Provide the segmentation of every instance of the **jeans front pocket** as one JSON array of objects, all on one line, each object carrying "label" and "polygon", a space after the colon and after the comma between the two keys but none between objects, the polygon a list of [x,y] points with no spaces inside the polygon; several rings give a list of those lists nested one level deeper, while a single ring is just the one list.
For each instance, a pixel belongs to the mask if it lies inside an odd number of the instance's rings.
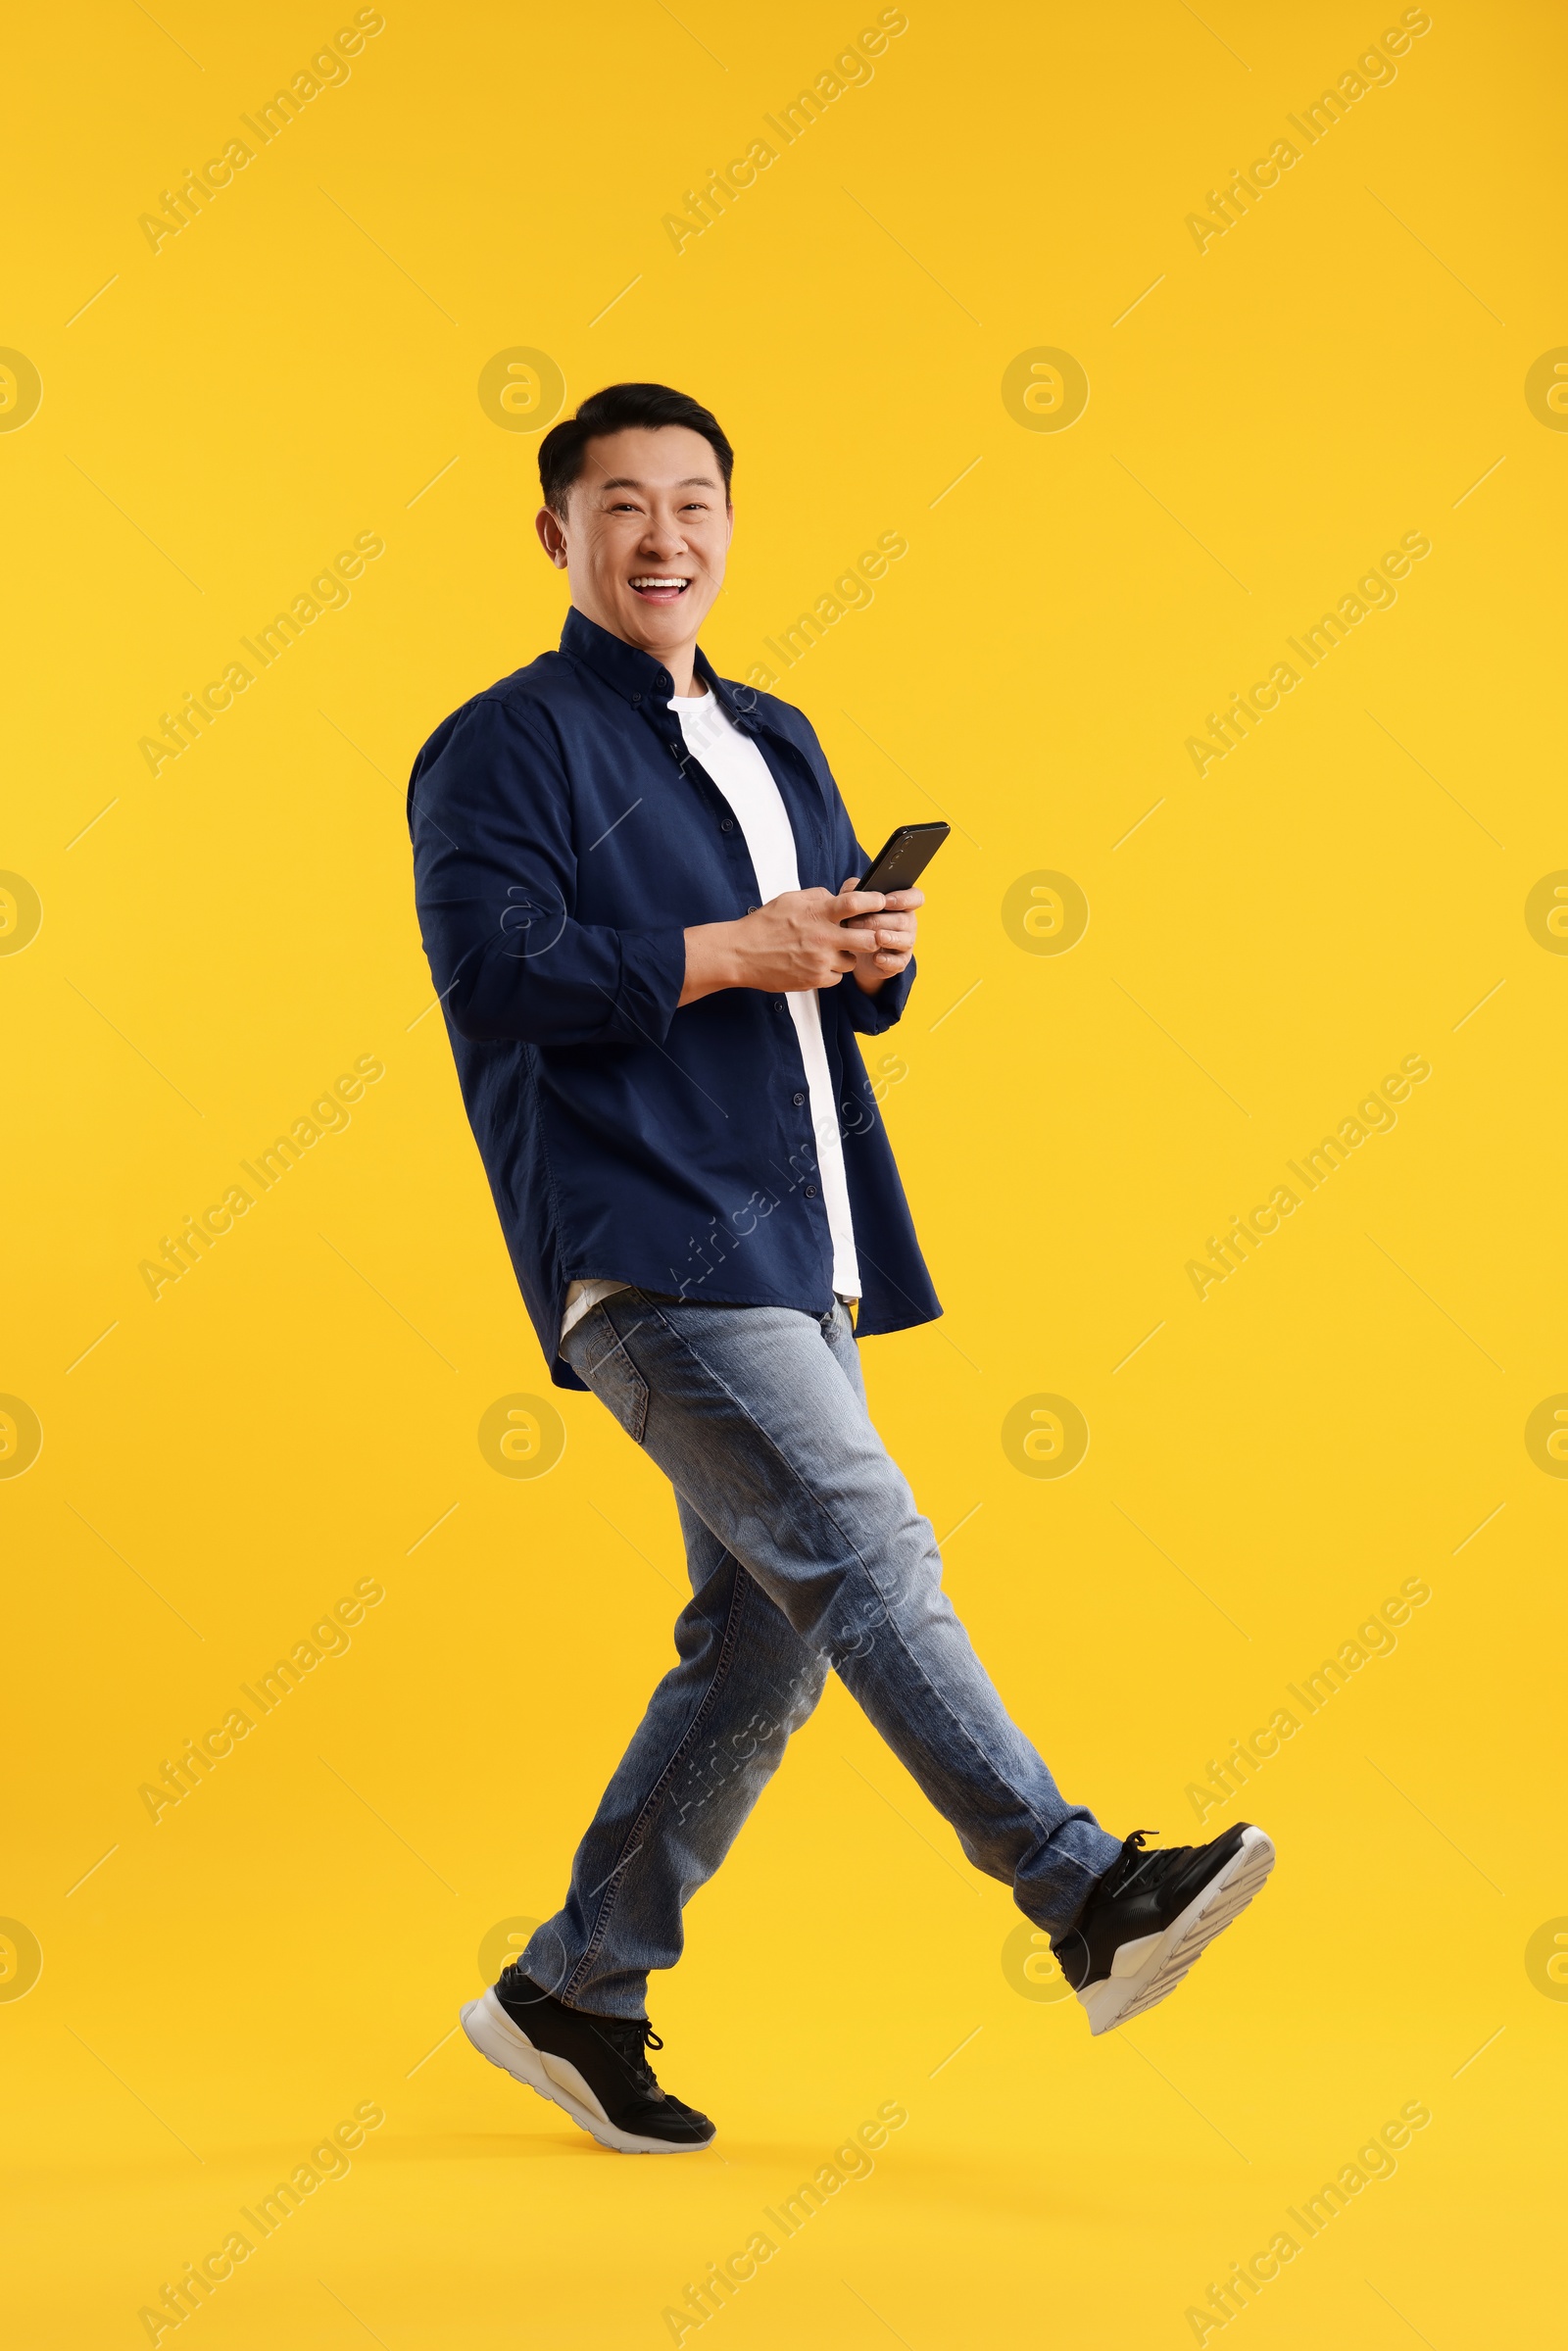
[{"label": "jeans front pocket", "polygon": [[649,1402],[649,1390],[631,1360],[603,1303],[593,1308],[569,1335],[563,1350],[577,1373],[637,1444],[642,1444]]}]

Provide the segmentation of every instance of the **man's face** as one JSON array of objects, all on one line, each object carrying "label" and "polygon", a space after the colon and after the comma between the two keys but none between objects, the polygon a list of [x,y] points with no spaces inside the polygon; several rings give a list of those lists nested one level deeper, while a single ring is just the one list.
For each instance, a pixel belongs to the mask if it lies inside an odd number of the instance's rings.
[{"label": "man's face", "polygon": [[660,660],[692,645],[722,582],[732,521],[715,454],[705,437],[683,426],[634,428],[594,438],[587,445],[583,471],[568,493],[565,516],[542,509],[535,522],[547,555],[567,572],[573,604],[587,618]]}]

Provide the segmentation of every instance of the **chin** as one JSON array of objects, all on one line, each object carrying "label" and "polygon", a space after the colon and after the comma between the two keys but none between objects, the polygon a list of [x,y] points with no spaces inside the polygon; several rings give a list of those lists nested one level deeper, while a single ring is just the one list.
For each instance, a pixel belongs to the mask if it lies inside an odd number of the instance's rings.
[{"label": "chin", "polygon": [[654,649],[672,648],[690,640],[693,624],[684,599],[680,604],[664,607],[649,607],[637,603],[627,616],[628,630],[634,629],[645,643]]}]

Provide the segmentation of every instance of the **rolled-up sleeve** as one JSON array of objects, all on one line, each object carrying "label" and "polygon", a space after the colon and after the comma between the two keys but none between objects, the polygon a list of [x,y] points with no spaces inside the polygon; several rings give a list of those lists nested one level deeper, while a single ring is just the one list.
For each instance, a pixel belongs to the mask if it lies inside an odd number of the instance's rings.
[{"label": "rolled-up sleeve", "polygon": [[546,728],[500,696],[485,696],[465,708],[422,753],[410,785],[409,808],[420,930],[438,996],[458,1033],[474,1042],[516,1041],[557,1048],[663,1041],[678,1004],[686,962],[684,928],[615,929],[575,920],[577,872],[569,787],[559,748]]},{"label": "rolled-up sleeve", "polygon": [[902,972],[887,977],[874,995],[866,995],[850,976],[841,983],[839,992],[848,1009],[852,1026],[863,1035],[878,1035],[895,1025],[901,1018],[915,977],[915,961],[912,956]]}]

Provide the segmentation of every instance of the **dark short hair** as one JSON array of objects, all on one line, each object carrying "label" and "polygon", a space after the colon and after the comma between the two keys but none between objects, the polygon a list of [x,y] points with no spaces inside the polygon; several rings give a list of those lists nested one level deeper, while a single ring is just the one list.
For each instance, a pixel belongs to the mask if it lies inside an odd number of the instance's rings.
[{"label": "dark short hair", "polygon": [[540,482],[545,504],[558,514],[564,512],[567,494],[583,472],[588,440],[633,427],[656,429],[680,425],[706,438],[714,452],[728,501],[734,462],[733,450],[712,413],[687,395],[663,385],[630,382],[610,385],[581,402],[574,416],[558,423],[545,436],[539,448]]}]

